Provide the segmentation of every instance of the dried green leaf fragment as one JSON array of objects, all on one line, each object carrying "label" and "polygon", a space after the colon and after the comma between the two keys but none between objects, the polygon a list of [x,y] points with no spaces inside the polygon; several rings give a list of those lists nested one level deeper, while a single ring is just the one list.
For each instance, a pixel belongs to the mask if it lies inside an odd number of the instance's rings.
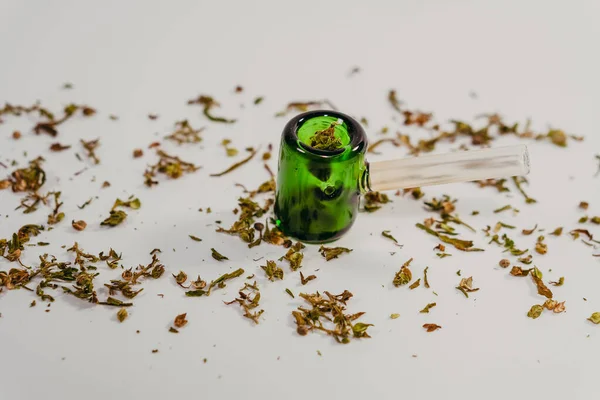
[{"label": "dried green leaf fragment", "polygon": [[427,276],[428,271],[428,267],[426,267],[423,272],[424,278],[423,277],[424,283],[424,287],[426,288],[430,288],[430,286],[428,280],[428,274]]},{"label": "dried green leaf fragment", "polygon": [[226,119],[228,118],[214,116],[212,113],[212,109],[216,107],[220,107],[220,104],[216,101],[210,96],[204,95],[199,95],[196,99],[192,99],[188,101],[187,105],[193,105],[197,104],[203,106],[203,114],[210,120],[214,122],[225,123],[233,123],[237,121],[234,119]]},{"label": "dried green leaf fragment", "polygon": [[231,172],[240,167],[248,162],[257,154],[257,150],[252,150],[250,155],[246,158],[234,164],[225,170],[219,173],[210,174],[210,176],[215,177],[219,177]]},{"label": "dried green leaf fragment", "polygon": [[536,230],[538,225],[537,224],[531,229],[523,229],[522,232],[523,235],[531,235]]},{"label": "dried green leaf fragment", "polygon": [[394,278],[393,281],[394,286],[398,287],[404,285],[408,284],[412,279],[412,273],[408,267],[412,261],[413,259],[411,258],[403,264],[400,270],[396,273]]},{"label": "dried green leaf fragment", "polygon": [[284,274],[283,270],[279,267],[277,267],[276,262],[271,260],[267,260],[266,262],[266,266],[261,266],[261,267],[265,272],[267,276],[270,281],[273,281],[277,279],[282,280],[284,276]]},{"label": "dried green leaf fragment", "polygon": [[126,308],[121,308],[117,313],[117,320],[118,318],[119,322],[123,322],[128,316],[128,312],[127,312]]},{"label": "dried green leaf fragment", "polygon": [[493,211],[494,213],[498,213],[512,209],[512,206],[510,205],[506,205]]},{"label": "dried green leaf fragment", "polygon": [[459,250],[468,252],[473,251],[483,251],[483,249],[473,248],[473,242],[471,241],[464,240],[453,238],[449,236],[438,233],[431,229],[420,223],[417,223],[416,226],[421,229],[432,235],[437,237],[445,243],[452,245]]},{"label": "dried green leaf fragment", "polygon": [[554,231],[550,233],[550,235],[559,236],[562,234],[563,228],[561,227],[559,227],[554,230]]},{"label": "dried green leaf fragment", "polygon": [[381,204],[385,204],[391,202],[387,194],[373,191],[367,193],[363,196],[365,201],[364,206],[364,210],[368,212],[373,212],[381,208]]},{"label": "dried green leaf fragment", "polygon": [[197,237],[193,235],[188,235],[191,239],[195,241],[200,242],[202,241],[202,239]]},{"label": "dried green leaf fragment", "polygon": [[543,306],[541,305],[533,305],[530,309],[527,314],[528,317],[534,319],[538,318],[542,313],[543,311]]},{"label": "dried green leaf fragment", "polygon": [[118,207],[126,207],[137,210],[141,207],[141,201],[137,198],[133,198],[133,196],[132,196],[126,201],[124,201],[118,198],[115,201],[111,210],[114,210]]},{"label": "dried green leaf fragment", "polygon": [[397,98],[396,90],[391,89],[388,93],[388,100],[391,105],[394,109],[400,113],[402,113],[402,111],[401,106],[400,108],[401,103]]},{"label": "dried green leaf fragment", "polygon": [[434,301],[434,303],[430,303],[425,306],[421,311],[420,309],[420,313],[429,313],[431,308],[435,307],[437,305]]},{"label": "dried green leaf fragment", "polygon": [[175,123],[175,130],[170,134],[164,137],[165,139],[174,141],[180,144],[198,143],[202,141],[201,132],[206,128],[194,129],[187,120],[183,120]]},{"label": "dried green leaf fragment", "polygon": [[211,254],[214,259],[218,261],[229,260],[228,257],[225,256],[221,254],[216,250],[213,248],[211,248]]},{"label": "dried green leaf fragment", "polygon": [[113,227],[118,225],[122,223],[127,217],[127,213],[121,210],[112,210],[114,211],[110,211],[110,216],[103,221],[102,221],[100,225],[105,226],[109,226]]},{"label": "dried green leaf fragment", "polygon": [[432,332],[442,328],[443,327],[433,323],[428,323],[423,325],[423,328],[425,328],[426,332]]},{"label": "dried green leaf fragment", "polygon": [[390,315],[391,320],[392,319],[396,319],[400,317],[400,314],[396,313],[394,313]]},{"label": "dried green leaf fragment", "polygon": [[360,312],[352,314],[346,314],[345,312],[347,301],[354,295],[346,290],[337,296],[325,291],[323,296],[318,292],[312,294],[300,293],[300,297],[310,304],[312,308],[299,307],[292,315],[296,321],[298,334],[303,336],[307,334],[311,331],[321,331],[331,336],[339,343],[350,343],[351,337],[358,338],[368,338],[367,328],[373,325],[354,321],[362,316],[365,312]]},{"label": "dried green leaf fragment", "polygon": [[133,305],[133,303],[126,303],[122,301],[109,296],[106,301],[102,302],[98,302],[98,304],[120,307],[128,307]]},{"label": "dried green leaf fragment", "polygon": [[468,298],[468,293],[475,292],[479,290],[479,288],[474,288],[472,287],[473,281],[473,277],[468,277],[470,278],[462,278],[459,284],[456,288],[460,291]]},{"label": "dried green leaf fragment", "polygon": [[234,304],[235,303],[239,304],[244,312],[243,316],[251,320],[256,324],[260,323],[259,322],[259,317],[265,312],[262,309],[255,312],[251,311],[258,307],[261,296],[259,289],[255,281],[253,284],[244,283],[244,287],[239,290],[239,297],[229,302],[225,302],[226,305]]},{"label": "dried green leaf fragment", "polygon": [[100,144],[99,139],[84,141],[82,138],[80,141],[84,149],[85,149],[87,153],[87,157],[92,159],[96,165],[100,163],[100,159],[98,157],[95,152],[97,148],[98,148]]},{"label": "dried green leaf fragment", "polygon": [[286,287],[285,292],[293,298],[295,298],[295,297],[291,290],[287,288]]},{"label": "dried green leaf fragment", "polygon": [[382,236],[383,236],[391,240],[397,244],[398,244],[398,241],[391,235],[389,230],[384,230],[386,231],[382,231]]},{"label": "dried green leaf fragment", "polygon": [[300,273],[300,276],[302,285],[306,285],[308,282],[317,278],[315,275],[310,275],[305,278],[301,271]]},{"label": "dried green leaf fragment", "polygon": [[417,279],[414,283],[409,286],[409,290],[410,289],[412,290],[420,286],[420,283],[421,279],[419,279],[421,278]]},{"label": "dried green leaf fragment", "polygon": [[591,322],[595,324],[600,324],[600,312],[595,312],[587,319]]},{"label": "dried green leaf fragment", "polygon": [[330,248],[323,246],[321,246],[319,250],[319,251],[323,257],[325,257],[326,261],[330,261],[331,259],[338,258],[338,256],[344,253],[348,253],[352,252],[352,249],[341,247]]},{"label": "dried green leaf fragment", "polygon": [[292,270],[295,271],[302,267],[303,253],[299,252],[306,247],[300,242],[297,242],[297,243],[291,246],[288,250],[284,256],[279,259],[280,261],[284,259],[288,261]]},{"label": "dried green leaf fragment", "polygon": [[542,278],[542,274],[540,270],[535,267],[534,268],[532,273],[531,271],[531,275],[532,279],[536,285],[538,290],[538,294],[542,295],[550,299],[554,296],[553,295],[550,289],[543,283]]},{"label": "dried green leaf fragment", "polygon": [[181,328],[185,326],[188,322],[187,318],[186,320],[187,313],[182,313],[184,314],[177,315],[174,320],[174,324],[176,328]]}]

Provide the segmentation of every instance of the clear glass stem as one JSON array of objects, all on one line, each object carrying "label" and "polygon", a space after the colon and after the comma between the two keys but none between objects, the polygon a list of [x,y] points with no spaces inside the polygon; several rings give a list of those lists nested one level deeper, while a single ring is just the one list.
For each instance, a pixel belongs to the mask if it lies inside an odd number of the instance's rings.
[{"label": "clear glass stem", "polygon": [[368,186],[370,190],[377,191],[408,188],[478,180],[527,175],[530,169],[528,151],[525,145],[512,146],[479,150],[459,151],[445,154],[421,156],[394,160],[373,162],[369,163]]}]

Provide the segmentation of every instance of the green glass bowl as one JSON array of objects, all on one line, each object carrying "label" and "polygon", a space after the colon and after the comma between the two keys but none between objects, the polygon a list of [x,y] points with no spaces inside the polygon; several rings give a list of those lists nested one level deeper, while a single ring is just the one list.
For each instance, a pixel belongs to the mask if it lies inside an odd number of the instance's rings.
[{"label": "green glass bowl", "polygon": [[[341,237],[353,224],[357,214],[360,194],[366,187],[367,169],[364,158],[367,147],[366,134],[358,122],[345,114],[334,111],[319,110],[303,113],[290,120],[283,130],[280,148],[275,211],[276,223],[285,234],[309,243],[321,243],[333,241]],[[334,134],[341,142],[341,147],[334,150],[321,150],[310,147],[310,140],[314,133],[325,129],[337,121]]]}]

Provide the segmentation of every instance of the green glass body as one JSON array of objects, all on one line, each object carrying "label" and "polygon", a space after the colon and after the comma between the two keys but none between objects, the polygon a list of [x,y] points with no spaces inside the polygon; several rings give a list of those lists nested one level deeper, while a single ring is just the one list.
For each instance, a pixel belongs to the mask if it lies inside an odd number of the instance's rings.
[{"label": "green glass body", "polygon": [[[366,135],[359,123],[347,115],[333,111],[311,111],[297,116],[288,122],[283,131],[280,149],[275,210],[277,224],[285,234],[309,243],[321,243],[333,241],[342,236],[354,223],[358,210],[360,194],[365,185],[367,171],[364,156],[367,146]],[[310,138],[316,131],[326,129],[334,120],[339,124],[335,128],[335,136],[341,140],[341,147],[330,151],[313,149],[310,145]]]}]

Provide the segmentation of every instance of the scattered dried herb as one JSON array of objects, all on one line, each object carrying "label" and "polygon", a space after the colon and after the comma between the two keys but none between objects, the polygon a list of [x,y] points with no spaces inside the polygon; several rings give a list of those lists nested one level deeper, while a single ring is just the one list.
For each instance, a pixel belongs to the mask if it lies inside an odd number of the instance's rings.
[{"label": "scattered dried herb", "polygon": [[600,312],[594,312],[587,320],[595,324],[600,324]]},{"label": "scattered dried herb", "polygon": [[100,225],[105,226],[109,226],[113,227],[118,225],[122,223],[127,217],[127,213],[121,210],[111,210],[110,212],[110,216],[103,221],[102,221]]},{"label": "scattered dried herb", "polygon": [[225,170],[219,173],[211,174],[210,175],[210,176],[215,177],[219,177],[231,172],[240,167],[248,162],[256,155],[257,151],[258,150],[252,150],[250,155],[246,158],[239,162],[235,163],[231,166]]},{"label": "scattered dried herb", "polygon": [[459,284],[456,288],[457,289],[463,293],[467,298],[469,297],[468,293],[475,292],[479,290],[479,288],[472,288],[473,280],[472,276],[468,278],[462,278]]},{"label": "scattered dried herb", "polygon": [[432,332],[442,328],[442,327],[436,324],[430,323],[428,323],[423,325],[423,328],[425,328],[427,332]]},{"label": "scattered dried herb", "polygon": [[295,298],[295,297],[291,290],[287,288],[286,287],[285,292],[293,298]]},{"label": "scattered dried herb", "polygon": [[199,95],[196,99],[192,99],[188,101],[187,105],[193,105],[197,104],[203,106],[203,114],[210,120],[214,122],[225,123],[233,123],[237,121],[234,119],[226,119],[228,118],[214,116],[212,113],[212,109],[215,107],[220,107],[220,104],[211,97],[204,95]]},{"label": "scattered dried herb", "polygon": [[532,255],[530,254],[525,257],[518,258],[518,261],[522,263],[527,265],[531,264],[532,260]]},{"label": "scattered dried herb", "polygon": [[533,305],[529,311],[528,310],[527,316],[530,318],[535,319],[539,317],[543,311],[543,306],[541,305]]},{"label": "scattered dried herb", "polygon": [[531,203],[535,203],[538,202],[534,199],[528,196],[524,190],[521,185],[524,183],[528,183],[528,180],[524,177],[512,177],[512,179],[518,191],[522,194],[525,199],[526,203],[531,204]]},{"label": "scattered dried herb", "polygon": [[292,270],[295,271],[302,267],[303,253],[299,252],[306,247],[300,242],[297,242],[297,243],[290,247],[284,256],[279,259],[280,261],[284,259],[288,261]]},{"label": "scattered dried herb", "polygon": [[421,279],[419,279],[421,278],[417,279],[414,283],[409,286],[409,290],[410,289],[412,290],[420,286],[420,283]]},{"label": "scattered dried herb", "polygon": [[191,286],[184,286],[184,285],[188,278],[186,273],[184,271],[180,271],[177,275],[173,274],[172,275],[178,285],[186,289],[190,287]]},{"label": "scattered dried herb", "polygon": [[396,273],[394,278],[393,281],[394,286],[398,287],[404,285],[408,284],[412,279],[412,273],[408,267],[412,261],[413,259],[411,258],[403,264],[400,270]]},{"label": "scattered dried herb", "polygon": [[68,149],[71,148],[71,145],[63,145],[57,142],[58,143],[55,143],[51,144],[50,149],[50,151],[57,152],[63,151]]},{"label": "scattered dried herb", "polygon": [[[365,314],[362,312],[351,314],[345,314],[347,301],[354,295],[346,290],[337,296],[325,291],[325,298],[318,292],[311,294],[300,293],[300,296],[311,305],[311,309],[300,307],[292,313],[296,321],[298,334],[303,336],[311,331],[318,330],[330,335],[339,343],[349,343],[351,338],[370,338],[367,332],[367,328],[374,325],[360,322],[353,322]],[[327,322],[334,325],[330,328],[326,327]]]},{"label": "scattered dried herb", "polygon": [[38,191],[46,181],[46,172],[41,168],[41,164],[45,161],[43,158],[39,157],[29,162],[29,167],[17,169],[11,175],[8,179],[0,181],[0,189],[4,189],[11,187],[13,192],[29,192],[36,195]]},{"label": "scattered dried herb", "polygon": [[65,215],[63,212],[59,212],[60,207],[64,204],[59,200],[59,199],[61,195],[61,192],[51,192],[46,196],[50,197],[51,194],[54,198],[54,202],[55,206],[52,212],[48,217],[47,222],[49,225],[53,225],[59,223],[63,219]]},{"label": "scattered dried herb", "polygon": [[424,283],[424,287],[426,288],[430,288],[430,286],[428,280],[428,274],[427,276],[428,271],[428,267],[426,267],[423,272],[424,278],[423,277]]},{"label": "scattered dried herb", "polygon": [[126,308],[121,308],[117,313],[117,320],[118,318],[119,322],[123,322],[128,316],[128,312],[127,312]]},{"label": "scattered dried herb", "polygon": [[34,128],[34,132],[37,134],[45,133],[54,137],[58,135],[57,127],[75,115],[79,110],[83,116],[88,117],[93,115],[97,112],[91,107],[73,104],[68,104],[63,110],[64,115],[57,120],[52,113],[43,108],[38,108],[39,113],[45,120],[45,121],[37,123]]},{"label": "scattered dried herb", "polygon": [[253,102],[255,106],[256,105],[259,105],[264,99],[264,97],[260,96],[258,97],[256,97]]},{"label": "scattered dried herb", "polygon": [[510,205],[506,205],[493,211],[494,213],[498,213],[508,210],[512,209],[512,206]]},{"label": "scattered dried herb", "polygon": [[[225,282],[232,279],[236,278],[240,276],[245,272],[241,268],[229,273],[224,274],[210,283],[207,290],[199,289],[188,291],[184,294],[189,297],[194,297],[209,296],[213,288],[217,288],[221,289],[227,286],[226,285]],[[198,286],[206,286],[201,284]]]},{"label": "scattered dried herb", "polygon": [[87,223],[86,222],[82,220],[78,220],[78,221],[73,220],[72,222],[72,226],[75,230],[79,231],[83,231],[87,227]]},{"label": "scattered dried herb", "polygon": [[325,99],[326,100],[312,101],[297,101],[288,103],[285,110],[279,112],[274,115],[277,117],[285,116],[288,113],[293,111],[298,112],[305,112],[312,108],[319,108],[328,107],[329,109],[336,110],[336,108],[330,101]]},{"label": "scattered dried herb", "polygon": [[344,253],[349,253],[354,250],[350,249],[341,247],[330,248],[322,246],[319,249],[319,251],[323,257],[325,257],[326,261],[330,261],[332,259],[338,258],[338,256]]},{"label": "scattered dried herb", "polygon": [[97,156],[95,152],[98,147],[100,144],[98,139],[86,141],[85,142],[82,138],[80,141],[83,147],[86,151],[87,153],[87,157],[92,159],[93,160],[95,164],[99,164],[100,160]]},{"label": "scattered dried herb", "polygon": [[227,260],[229,260],[228,257],[224,256],[217,251],[213,248],[211,248],[211,254],[214,259],[218,261]]},{"label": "scattered dried herb", "polygon": [[527,235],[531,235],[537,228],[537,224],[533,227],[535,228],[529,229],[524,229],[522,230],[522,234]]},{"label": "scattered dried herb", "polygon": [[[228,305],[238,303],[244,312],[243,316],[251,320],[256,324],[260,323],[259,322],[259,317],[263,314],[264,310],[260,310],[255,312],[250,311],[258,307],[261,295],[258,287],[255,281],[253,284],[244,283],[244,287],[240,289],[239,293],[239,297],[229,302],[224,303]],[[252,298],[252,294],[254,295]]]},{"label": "scattered dried herb", "polygon": [[550,235],[559,236],[562,234],[563,228],[561,227],[559,227],[554,230],[554,231],[550,233]]},{"label": "scattered dried herb", "polygon": [[188,320],[186,319],[187,313],[182,313],[184,314],[177,315],[174,320],[174,326],[177,328],[181,328],[188,324]]},{"label": "scattered dried herb", "polygon": [[511,275],[516,276],[523,277],[528,275],[533,269],[525,269],[525,270],[520,267],[516,266],[513,266],[510,272]]},{"label": "scattered dried herb", "polygon": [[392,319],[396,319],[400,317],[400,314],[396,313],[394,313],[390,315],[391,320]]},{"label": "scattered dried herb", "polygon": [[515,248],[515,244],[513,240],[509,238],[505,233],[500,239],[498,235],[493,236],[489,243],[496,243],[501,246],[505,248],[504,252],[509,252],[513,255],[520,256],[526,253],[529,249],[522,250]]},{"label": "scattered dried herb", "polygon": [[190,173],[194,172],[200,168],[192,163],[186,162],[175,156],[170,155],[161,150],[157,150],[157,154],[159,157],[159,161],[155,164],[149,166],[144,173],[145,182],[146,186],[151,187],[159,183],[154,179],[158,173],[161,173],[172,179],[180,178],[185,173]]},{"label": "scattered dried herb", "polygon": [[547,310],[552,311],[555,313],[561,313],[565,311],[565,302],[558,302],[554,300],[550,299],[547,299],[543,305]]},{"label": "scattered dried herb", "polygon": [[542,278],[542,274],[540,270],[536,267],[534,267],[534,268],[530,275],[531,275],[533,281],[536,285],[538,290],[538,294],[539,294],[546,297],[550,299],[554,296],[553,295],[550,289],[543,283]]},{"label": "scattered dried herb", "polygon": [[547,244],[543,243],[544,237],[545,236],[539,236],[536,243],[535,248],[536,252],[543,255],[547,253]]},{"label": "scattered dried herb", "polygon": [[582,210],[587,210],[589,206],[589,203],[584,201],[581,201],[579,204],[579,208],[584,209]]},{"label": "scattered dried herb", "polygon": [[388,93],[388,100],[393,108],[400,113],[402,113],[402,111],[401,106],[400,108],[401,103],[397,98],[396,90],[390,90]]},{"label": "scattered dried herb", "polygon": [[306,285],[308,282],[317,278],[315,275],[310,275],[305,278],[301,271],[300,273],[300,276],[302,285]]},{"label": "scattered dried herb", "polygon": [[383,236],[393,241],[397,244],[398,244],[398,241],[391,235],[389,230],[384,230],[386,231],[382,231],[382,236]]},{"label": "scattered dried herb", "polygon": [[468,252],[475,251],[483,251],[483,249],[473,248],[473,242],[471,241],[463,240],[455,238],[439,233],[431,229],[420,223],[417,223],[416,226],[421,229],[432,235],[437,237],[443,242],[452,245],[459,250]]},{"label": "scattered dried herb", "polygon": [[582,234],[586,236],[591,241],[593,240],[593,236],[588,230],[580,229],[576,229],[569,232],[572,236],[574,240],[580,237],[578,236],[581,234]]},{"label": "scattered dried herb", "polygon": [[269,280],[273,281],[277,279],[283,280],[284,274],[282,269],[276,265],[275,261],[267,260],[266,262],[266,266],[261,266],[261,267],[265,272]]},{"label": "scattered dried herb", "polygon": [[133,150],[133,157],[135,158],[139,158],[143,156],[143,150],[138,148]]},{"label": "scattered dried herb", "polygon": [[510,261],[506,259],[502,259],[501,261],[500,259],[499,265],[503,268],[508,268],[506,267],[510,266]]},{"label": "scattered dried herb", "polygon": [[365,194],[364,197],[365,202],[364,205],[364,210],[368,212],[373,212],[380,208],[381,208],[380,204],[385,204],[391,201],[387,194],[372,191]]},{"label": "scattered dried herb", "polygon": [[430,303],[425,306],[421,311],[420,309],[420,313],[429,313],[431,308],[435,307],[437,305],[434,301],[434,303]]}]

